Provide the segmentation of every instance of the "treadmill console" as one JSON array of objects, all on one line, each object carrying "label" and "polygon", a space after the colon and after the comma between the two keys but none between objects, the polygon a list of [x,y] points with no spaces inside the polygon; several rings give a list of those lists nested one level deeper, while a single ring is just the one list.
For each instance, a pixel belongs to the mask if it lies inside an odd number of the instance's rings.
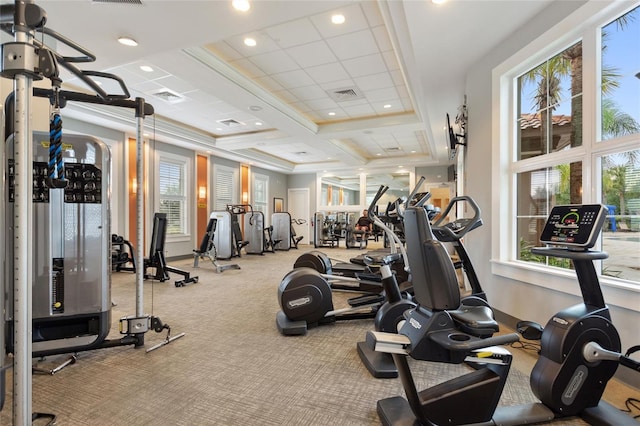
[{"label": "treadmill console", "polygon": [[604,205],[596,204],[588,205],[562,205],[553,207],[548,217],[547,221],[540,237],[540,242],[553,245],[574,247],[582,249],[588,249],[594,246],[599,235],[606,216],[607,209]]}]

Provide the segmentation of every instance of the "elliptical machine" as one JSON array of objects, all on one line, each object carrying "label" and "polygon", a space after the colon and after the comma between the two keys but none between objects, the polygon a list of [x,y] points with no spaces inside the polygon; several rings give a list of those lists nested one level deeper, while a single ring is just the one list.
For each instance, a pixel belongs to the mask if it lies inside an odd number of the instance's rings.
[{"label": "elliptical machine", "polygon": [[[276,323],[279,330],[283,335],[296,335],[305,334],[309,327],[330,323],[342,320],[374,318],[385,300],[376,300],[372,303],[358,305],[343,309],[334,310],[330,284],[325,277],[316,270],[309,267],[299,267],[289,272],[283,279],[278,289],[278,298],[281,309],[276,316]],[[380,258],[372,255],[367,257],[367,262],[380,264],[382,273],[382,285],[384,289],[394,289],[399,293],[398,287],[395,276],[391,270],[390,265],[404,257],[405,266],[407,262],[405,249],[401,246],[402,253],[383,254]],[[390,239],[396,241],[392,230],[385,226],[375,215],[374,209],[377,202],[388,188],[381,186],[373,199],[369,208],[369,215],[387,232]]]},{"label": "elliptical machine", "polygon": [[[399,334],[368,332],[367,341],[376,350],[392,353],[398,367],[407,398],[395,397],[378,401],[378,414],[384,424],[440,424],[459,425],[464,424],[511,425],[551,421],[555,418],[579,416],[591,424],[636,425],[635,420],[600,399],[609,380],[620,364],[640,372],[640,363],[620,353],[621,343],[603,298],[593,261],[608,258],[607,253],[591,250],[600,234],[607,210],[603,205],[569,205],[553,207],[539,240],[551,246],[531,249],[535,254],[569,259],[573,262],[584,302],[559,312],[550,319],[542,334],[540,357],[532,370],[530,381],[532,391],[542,402],[521,406],[496,408],[506,380],[512,356],[505,348],[487,346],[515,341],[513,335],[497,336],[478,342],[465,328],[468,318],[453,311],[425,309],[437,305],[436,301],[449,299],[439,289],[427,287],[416,289],[416,297],[422,306],[408,312]],[[418,392],[406,357],[445,362],[473,362],[478,369],[472,372]],[[431,319],[446,312],[454,321],[437,323]]]}]

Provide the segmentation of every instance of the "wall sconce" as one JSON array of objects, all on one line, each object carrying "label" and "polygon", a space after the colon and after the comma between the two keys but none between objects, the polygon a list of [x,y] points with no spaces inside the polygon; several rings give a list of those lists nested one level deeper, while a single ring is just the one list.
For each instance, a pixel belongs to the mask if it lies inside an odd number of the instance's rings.
[{"label": "wall sconce", "polygon": [[207,188],[204,186],[200,186],[198,190],[198,198],[201,199],[205,199],[207,194]]},{"label": "wall sconce", "polygon": [[133,178],[131,182],[131,191],[133,194],[137,194],[137,179],[135,178]]},{"label": "wall sconce", "polygon": [[242,192],[242,201],[243,203],[247,203],[248,201],[248,192]]}]

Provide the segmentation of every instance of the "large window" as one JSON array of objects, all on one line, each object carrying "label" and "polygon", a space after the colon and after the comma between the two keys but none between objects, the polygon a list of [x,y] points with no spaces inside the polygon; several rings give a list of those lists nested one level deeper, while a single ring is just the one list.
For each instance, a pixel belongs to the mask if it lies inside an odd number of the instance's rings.
[{"label": "large window", "polygon": [[[574,16],[567,18],[575,20],[570,34],[561,34],[562,29],[555,29],[542,37],[537,51],[521,52],[495,70],[494,77],[501,111],[497,119],[501,144],[495,151],[500,167],[493,175],[500,192],[500,199],[509,199],[511,203],[501,203],[495,220],[500,222],[495,257],[505,265],[511,262],[514,269],[496,267],[502,271],[515,271],[528,265],[545,264],[544,274],[549,272],[548,266],[563,268],[572,267],[568,262],[532,255],[529,248],[539,245],[539,236],[550,208],[556,204],[601,203],[608,207],[609,213],[600,242],[610,258],[600,263],[600,272],[608,283],[640,287],[640,125],[640,8],[639,3],[609,4],[591,2],[586,6],[594,10],[582,18]],[[507,272],[508,277],[523,278],[516,272]],[[515,217],[514,221],[504,221],[504,217]],[[581,9],[576,15],[588,13]]]},{"label": "large window", "polygon": [[187,213],[186,202],[187,198],[186,193],[186,160],[181,160],[176,157],[167,157],[160,155],[158,166],[159,190],[159,212],[167,214],[167,235],[175,235],[186,234],[186,223]]}]

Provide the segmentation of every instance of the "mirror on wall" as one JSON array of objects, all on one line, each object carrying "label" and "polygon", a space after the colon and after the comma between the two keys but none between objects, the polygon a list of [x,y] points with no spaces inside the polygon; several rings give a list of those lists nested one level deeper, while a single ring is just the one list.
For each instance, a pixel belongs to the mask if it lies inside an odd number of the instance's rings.
[{"label": "mirror on wall", "polygon": [[336,207],[341,207],[346,211],[357,211],[368,206],[381,185],[385,185],[389,187],[388,191],[378,203],[379,209],[386,209],[387,204],[403,196],[407,197],[414,183],[414,170],[403,170],[396,169],[385,171],[380,171],[370,174],[365,171],[356,174],[335,172],[322,175],[318,173],[317,188],[317,211],[325,211],[336,210]]},{"label": "mirror on wall", "polygon": [[321,191],[320,195],[321,205],[328,206],[351,206],[358,205],[360,201],[360,177],[356,175],[352,176],[324,176],[321,180]]},{"label": "mirror on wall", "polygon": [[390,173],[371,174],[366,176],[366,203],[369,204],[375,195],[381,185],[390,187],[377,204],[381,214],[385,210],[388,203],[392,203],[399,198],[408,196],[410,192],[410,176],[409,172],[397,173],[388,172]]}]

